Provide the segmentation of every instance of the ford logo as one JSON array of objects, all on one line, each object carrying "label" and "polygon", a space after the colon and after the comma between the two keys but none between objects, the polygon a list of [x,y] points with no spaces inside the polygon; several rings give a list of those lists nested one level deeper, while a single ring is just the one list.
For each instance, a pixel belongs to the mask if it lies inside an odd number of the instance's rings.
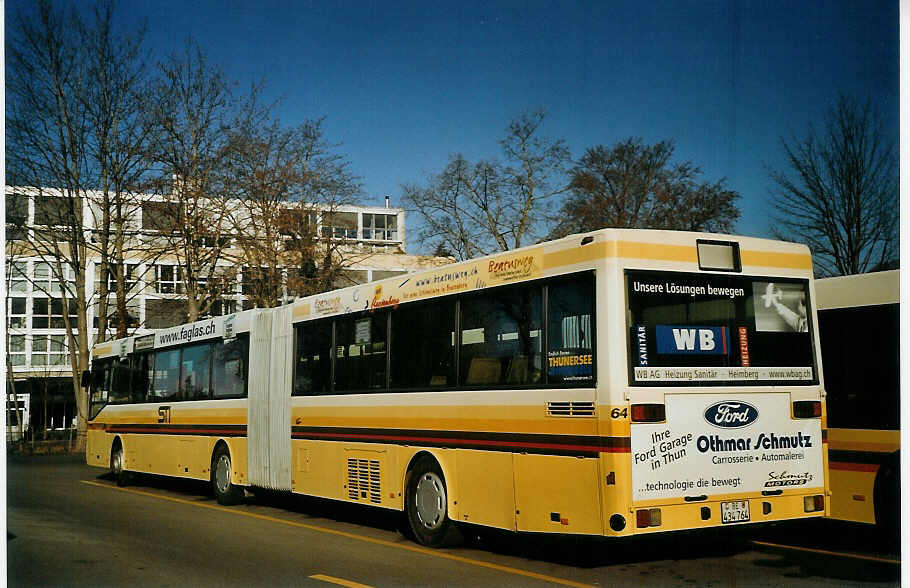
[{"label": "ford logo", "polygon": [[758,417],[758,410],[753,406],[745,402],[739,401],[723,401],[712,405],[707,408],[704,414],[705,420],[711,425],[723,428],[739,428],[744,427],[756,421]]}]

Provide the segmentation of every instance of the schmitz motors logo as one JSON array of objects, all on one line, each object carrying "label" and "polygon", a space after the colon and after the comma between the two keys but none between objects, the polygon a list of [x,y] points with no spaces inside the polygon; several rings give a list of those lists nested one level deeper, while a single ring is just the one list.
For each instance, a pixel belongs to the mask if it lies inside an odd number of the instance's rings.
[{"label": "schmitz motors logo", "polygon": [[768,479],[764,484],[765,487],[776,487],[797,486],[806,485],[815,478],[810,472],[796,473],[785,472],[769,472]]},{"label": "schmitz motors logo", "polygon": [[711,425],[723,428],[739,428],[744,427],[756,421],[759,414],[757,409],[753,406],[747,403],[740,401],[724,401],[713,404],[706,409],[704,415],[705,420]]}]

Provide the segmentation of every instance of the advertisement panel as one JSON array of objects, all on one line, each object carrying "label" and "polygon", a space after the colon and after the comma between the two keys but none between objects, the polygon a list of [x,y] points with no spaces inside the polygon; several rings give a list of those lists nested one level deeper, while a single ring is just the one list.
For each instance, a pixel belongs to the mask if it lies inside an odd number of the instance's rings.
[{"label": "advertisement panel", "polygon": [[630,383],[634,385],[685,385],[698,381],[706,385],[743,384],[816,383],[817,377],[807,306],[809,284],[806,279],[754,277],[738,275],[694,274],[637,270],[627,270]]},{"label": "advertisement panel", "polygon": [[200,340],[215,338],[219,338],[224,336],[224,328],[225,320],[221,317],[208,319],[185,325],[181,325],[157,331],[154,335],[155,339],[154,347],[158,348],[189,343]]},{"label": "advertisement panel", "polygon": [[500,255],[494,258],[444,267],[434,271],[422,273],[419,277],[410,275],[400,276],[400,282],[385,282],[381,284],[369,284],[339,292],[324,294],[314,300],[312,310],[309,302],[301,302],[296,305],[294,313],[295,320],[313,314],[321,316],[398,306],[400,303],[459,293],[540,278],[543,274],[543,248],[538,248],[518,253]]},{"label": "advertisement panel", "polygon": [[633,424],[631,434],[633,473],[633,500],[640,501],[707,495],[747,493],[797,488],[818,488],[824,485],[820,419],[790,419],[790,395],[786,393],[762,394],[676,394],[666,396],[666,423]]}]

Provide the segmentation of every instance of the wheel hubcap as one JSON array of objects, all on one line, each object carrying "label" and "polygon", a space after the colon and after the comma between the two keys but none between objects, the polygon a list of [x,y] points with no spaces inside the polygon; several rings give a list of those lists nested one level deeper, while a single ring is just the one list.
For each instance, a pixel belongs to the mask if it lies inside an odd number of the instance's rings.
[{"label": "wheel hubcap", "polygon": [[428,529],[438,528],[443,522],[446,512],[446,497],[444,484],[439,476],[432,472],[427,472],[421,476],[417,483],[415,501],[417,515],[422,525]]},{"label": "wheel hubcap", "polygon": [[112,469],[113,473],[118,475],[122,472],[123,468],[123,457],[122,450],[119,450],[114,453],[112,460]]},{"label": "wheel hubcap", "polygon": [[226,455],[221,455],[218,459],[216,463],[215,479],[218,490],[223,493],[228,491],[230,484],[230,475],[231,465],[230,458]]}]

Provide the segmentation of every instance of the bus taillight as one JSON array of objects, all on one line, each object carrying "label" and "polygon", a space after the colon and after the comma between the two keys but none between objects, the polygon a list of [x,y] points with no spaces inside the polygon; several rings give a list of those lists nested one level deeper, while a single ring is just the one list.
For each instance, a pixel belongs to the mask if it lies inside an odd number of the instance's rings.
[{"label": "bus taillight", "polygon": [[811,496],[804,496],[804,511],[808,513],[809,512],[816,512],[824,510],[824,495],[815,495]]},{"label": "bus taillight", "polygon": [[632,422],[661,422],[666,420],[665,404],[632,404],[631,418]]},{"label": "bus taillight", "polygon": [[636,511],[636,524],[638,528],[655,527],[661,525],[661,510],[658,508],[652,508],[650,509],[641,509]]},{"label": "bus taillight", "polygon": [[816,418],[821,416],[821,401],[797,401],[793,403],[793,418]]}]

